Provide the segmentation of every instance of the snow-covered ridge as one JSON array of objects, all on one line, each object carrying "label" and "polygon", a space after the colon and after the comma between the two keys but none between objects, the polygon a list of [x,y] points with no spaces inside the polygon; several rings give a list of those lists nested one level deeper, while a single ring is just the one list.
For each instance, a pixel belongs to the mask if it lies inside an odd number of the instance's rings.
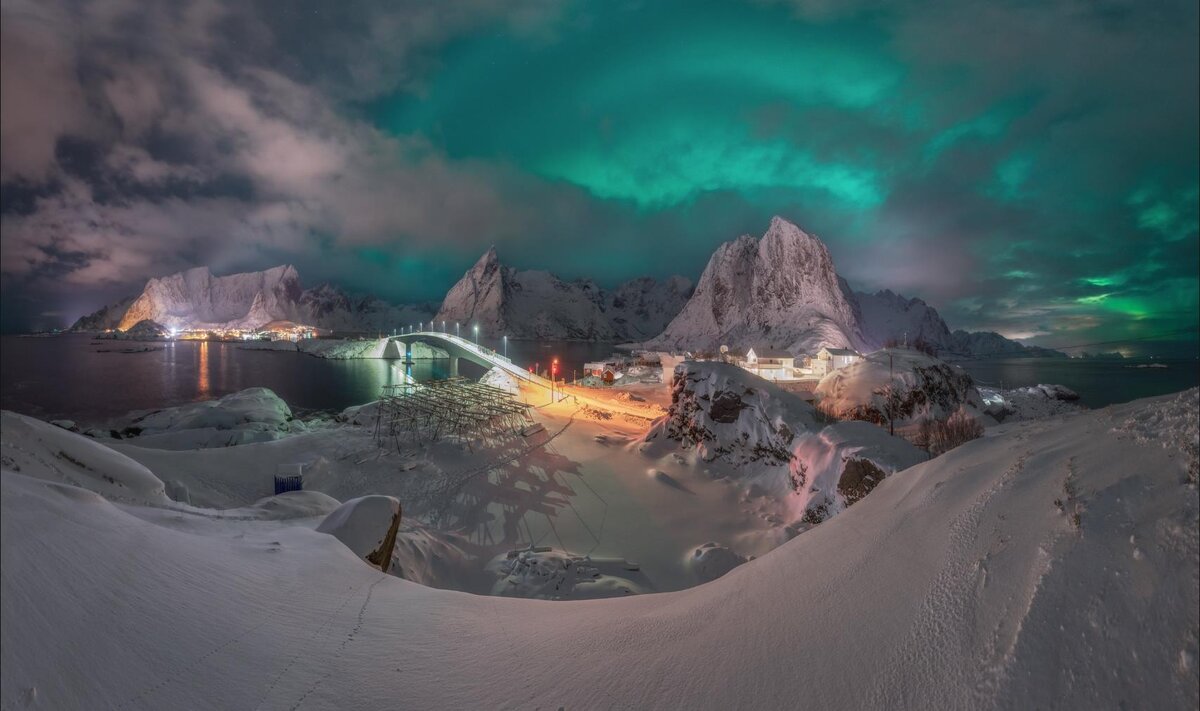
[{"label": "snow-covered ridge", "polygon": [[507,335],[511,338],[592,341],[620,341],[639,340],[658,333],[678,312],[692,291],[689,280],[677,276],[661,281],[646,277],[625,282],[610,292],[587,280],[565,281],[548,272],[535,270],[519,271],[501,264],[493,247],[486,252],[448,292],[434,320],[478,325],[481,334],[488,337]]},{"label": "snow-covered ridge", "polygon": [[290,321],[332,330],[363,332],[385,331],[430,318],[436,309],[434,305],[422,304],[394,306],[370,296],[351,296],[327,283],[305,291],[295,267],[284,265],[262,271],[215,277],[207,267],[199,267],[175,274],[149,280],[140,294],[101,309],[80,319],[72,326],[73,330],[127,329],[146,319],[173,329],[253,330],[273,321]]}]

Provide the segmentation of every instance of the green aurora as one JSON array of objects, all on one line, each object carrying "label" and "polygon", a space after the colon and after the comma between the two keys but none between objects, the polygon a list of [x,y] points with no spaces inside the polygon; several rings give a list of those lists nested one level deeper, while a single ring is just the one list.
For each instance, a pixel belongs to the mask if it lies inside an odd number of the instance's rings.
[{"label": "green aurora", "polygon": [[611,285],[636,276],[699,275],[715,247],[742,234],[761,234],[774,214],[785,216],[826,241],[841,274],[858,290],[890,289],[931,302],[954,329],[991,330],[1038,345],[1196,354],[1200,264],[1200,65],[1196,0],[997,2],[993,0],[769,0],[721,1],[448,0],[432,3],[245,3],[184,0],[176,6],[114,8],[83,23],[66,22],[73,11],[25,13],[6,7],[2,201],[4,295],[0,323],[5,330],[58,325],[138,288],[149,278],[203,263],[225,272],[291,262],[310,281],[330,280],[393,300],[437,300],[491,243],[506,263]]},{"label": "green aurora", "polygon": [[[1062,345],[1185,333],[1197,322],[1197,219],[1196,62],[1171,67],[1158,84],[1182,92],[1154,109],[1181,113],[1148,121],[1162,133],[1148,142],[1121,104],[1122,75],[1151,68],[1154,50],[1100,87],[1108,63],[1079,73],[996,67],[986,41],[978,56],[932,60],[913,50],[901,15],[865,12],[812,20],[784,4],[633,3],[599,10],[585,6],[560,22],[552,36],[532,38],[499,33],[461,39],[448,47],[423,91],[390,96],[368,107],[377,125],[400,135],[423,134],[453,158],[500,162],[545,181],[579,189],[602,208],[648,224],[663,214],[689,232],[683,262],[694,265],[735,232],[701,231],[687,216],[706,221],[722,205],[741,218],[738,231],[758,231],[776,211],[821,235],[831,246],[840,269],[859,288],[892,287],[936,303],[952,323],[1034,336],[1029,342]],[[588,262],[620,259],[605,272],[665,270],[624,252],[618,256],[589,255]],[[1079,39],[1066,30],[1065,47],[1035,46],[1030,52],[1054,63]],[[533,266],[537,260],[517,253],[515,259]],[[1180,10],[1194,25],[1195,8]]]}]

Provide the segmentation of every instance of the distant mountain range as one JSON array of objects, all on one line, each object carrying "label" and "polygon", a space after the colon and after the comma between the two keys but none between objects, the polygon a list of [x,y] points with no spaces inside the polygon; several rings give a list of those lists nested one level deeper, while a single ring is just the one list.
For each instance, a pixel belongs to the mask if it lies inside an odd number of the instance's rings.
[{"label": "distant mountain range", "polygon": [[390,331],[400,325],[430,320],[437,307],[435,303],[392,305],[371,296],[354,296],[328,284],[304,290],[295,267],[284,265],[259,272],[249,272],[220,277],[213,276],[207,267],[199,267],[168,276],[149,280],[140,294],[105,307],[78,320],[70,330],[93,331],[113,328],[127,330],[142,320],[151,320],[167,328],[188,329],[254,329],[272,321],[284,320],[339,331],[362,332]]},{"label": "distant mountain range", "polygon": [[948,357],[1015,356],[1064,356],[1060,352],[1026,346],[991,332],[951,331],[935,309],[922,301],[884,290],[871,294],[854,291],[836,272],[826,245],[791,222],[776,216],[760,240],[746,234],[717,248],[695,287],[686,277],[632,279],[609,291],[586,279],[567,281],[545,271],[520,271],[501,264],[494,248],[488,250],[449,291],[440,307],[432,303],[393,305],[371,296],[352,296],[329,284],[303,290],[297,270],[287,265],[262,271],[215,277],[205,266],[149,281],[140,295],[113,304],[76,321],[71,330],[127,329],[142,320],[149,319],[169,328],[251,329],[279,319],[345,332],[380,332],[422,321],[450,321],[479,326],[481,334],[493,338],[627,342],[659,349],[715,350],[723,344],[739,350],[755,346],[782,348],[797,353],[815,353],[822,345],[871,351],[890,341],[924,341]]},{"label": "distant mountain range", "polygon": [[678,275],[661,281],[646,277],[625,282],[612,291],[602,289],[590,280],[565,281],[546,271],[519,271],[501,264],[493,247],[449,290],[435,319],[479,325],[482,334],[491,337],[506,335],[516,339],[603,341],[623,341],[644,340],[660,333],[687,301],[692,287],[691,281]]}]

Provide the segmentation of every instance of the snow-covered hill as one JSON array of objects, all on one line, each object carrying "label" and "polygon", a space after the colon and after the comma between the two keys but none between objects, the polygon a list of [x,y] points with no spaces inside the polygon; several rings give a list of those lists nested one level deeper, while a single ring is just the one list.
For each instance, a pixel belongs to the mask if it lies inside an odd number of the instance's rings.
[{"label": "snow-covered hill", "polygon": [[913,445],[863,421],[820,424],[811,406],[796,395],[780,389],[738,367],[724,363],[686,361],[675,368],[669,414],[654,425],[645,437],[647,453],[659,454],[664,445],[696,459],[714,476],[723,476],[750,494],[783,504],[790,519],[782,523],[794,526],[818,523],[838,513],[861,498],[888,475],[925,460],[927,456]]},{"label": "snow-covered hill", "polygon": [[533,270],[519,271],[501,264],[492,247],[477,262],[448,292],[434,320],[478,325],[482,335],[494,338],[507,335],[511,338],[592,341],[625,341],[639,339],[658,332],[680,309],[690,293],[690,282],[682,277],[673,277],[662,282],[649,278],[641,278],[626,282],[610,293],[589,280],[564,281],[549,272]]},{"label": "snow-covered hill", "polygon": [[828,250],[822,242],[777,215],[760,241],[746,235],[721,245],[711,257],[691,298],[663,333],[647,342],[647,347],[665,349],[715,350],[724,343],[739,350],[759,345],[813,354],[822,346],[863,349],[870,345],[858,326],[853,306],[843,293]]},{"label": "snow-covered hill", "polygon": [[79,318],[70,328],[74,331],[88,331],[97,332],[115,329],[120,325],[127,311],[137,296],[129,296],[109,305],[103,307],[92,313]]},{"label": "snow-covered hill", "polygon": [[328,284],[306,290],[302,288],[298,272],[289,264],[258,272],[250,272],[217,277],[206,267],[200,267],[164,277],[151,279],[137,297],[118,302],[80,319],[72,326],[72,330],[91,331],[111,328],[128,329],[140,321],[148,319],[173,329],[253,329],[275,320],[290,321],[332,330],[364,332],[387,331],[424,320],[428,321],[437,308],[434,304],[391,305],[373,297],[354,297]]},{"label": "snow-covered hill", "polygon": [[[884,708],[991,709],[1195,708],[1200,701],[1198,500],[1195,485],[1198,390],[1188,392],[1044,421],[1001,426],[995,433],[890,477],[846,512],[710,583],[678,592],[568,603],[485,597],[423,587],[372,568],[337,538],[248,506],[230,521],[214,511],[162,506],[161,483],[129,461],[90,459],[90,473],[53,454],[86,457],[57,443],[38,456],[18,459],[6,447],[1,478],[0,704],[7,708],[495,708]],[[154,505],[114,504],[49,473],[49,466],[119,492],[106,475],[155,500]],[[101,446],[57,430],[80,445]]]},{"label": "snow-covered hill", "polygon": [[982,398],[969,374],[960,368],[915,350],[904,348],[891,348],[874,352],[860,361],[829,373],[818,384],[816,390],[820,409],[835,418],[859,420],[884,425],[891,419],[896,427],[918,424],[924,420],[945,420],[962,406],[975,416],[982,416],[985,408]]}]

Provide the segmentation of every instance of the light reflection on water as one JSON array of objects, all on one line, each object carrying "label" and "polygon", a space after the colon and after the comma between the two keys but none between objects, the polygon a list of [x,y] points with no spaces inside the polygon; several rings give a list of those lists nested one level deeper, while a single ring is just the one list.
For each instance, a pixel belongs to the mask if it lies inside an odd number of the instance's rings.
[{"label": "light reflection on water", "polygon": [[[209,380],[209,345],[207,341],[202,341],[199,345],[197,356],[198,364],[197,390],[195,399],[199,400],[208,399],[211,388]],[[224,379],[225,371],[223,365],[225,361],[223,350],[220,359],[222,366],[222,379]],[[174,350],[174,343],[171,343],[171,349]]]},{"label": "light reflection on water", "polygon": [[[0,380],[0,407],[46,418],[70,418],[85,423],[99,423],[134,410],[153,409],[221,396],[250,387],[269,387],[298,411],[327,410],[336,411],[375,399],[384,385],[404,382],[404,363],[378,359],[328,360],[296,353],[245,350],[232,343],[190,341],[150,344],[96,341],[85,335],[71,335],[52,338],[2,337]],[[411,365],[411,375],[421,381],[446,376],[449,361],[417,361]],[[463,373],[477,377],[483,372],[464,365]],[[154,350],[126,353],[119,351],[147,347]]]},{"label": "light reflection on water", "polygon": [[[448,376],[449,360],[418,360],[406,366],[403,362],[375,359],[327,360],[297,353],[241,349],[236,343],[179,341],[157,344],[95,340],[89,336],[76,334],[50,338],[3,337],[0,406],[46,418],[68,418],[87,423],[99,423],[134,410],[152,409],[218,397],[250,387],[270,387],[297,411],[338,410],[375,399],[384,385],[403,383],[405,370],[418,381]],[[564,377],[589,359],[606,355],[612,351],[610,344],[548,344],[508,342],[508,354],[522,367],[538,362],[544,368],[551,358],[559,357]],[[485,369],[463,359],[459,372],[466,377],[480,377]],[[120,352],[148,348],[146,352]]]},{"label": "light reflection on water", "polygon": [[[254,386],[271,388],[300,413],[315,410],[335,411],[376,399],[383,385],[403,383],[403,362],[374,359],[328,360],[296,353],[244,350],[231,343],[184,341],[162,344],[149,344],[97,341],[83,334],[48,338],[0,337],[0,407],[47,418],[69,418],[85,423],[98,423],[134,410],[159,408],[224,395]],[[1088,361],[1057,359],[1027,359],[1002,361],[972,361],[963,364],[977,380],[1015,386],[1057,382],[1080,392],[1083,402],[1092,407],[1186,389],[1200,381],[1196,361],[1163,361],[1167,368],[1132,368],[1141,361]],[[557,356],[560,361],[560,375],[567,378],[586,361],[611,354],[612,344],[508,342],[508,354],[518,366],[544,365]],[[411,364],[411,375],[419,381],[447,376],[448,360],[423,360]],[[464,360],[460,364],[460,373],[471,378],[482,375],[483,369]],[[157,350],[125,354],[117,351],[148,346]],[[502,352],[503,343],[483,341]]]}]

